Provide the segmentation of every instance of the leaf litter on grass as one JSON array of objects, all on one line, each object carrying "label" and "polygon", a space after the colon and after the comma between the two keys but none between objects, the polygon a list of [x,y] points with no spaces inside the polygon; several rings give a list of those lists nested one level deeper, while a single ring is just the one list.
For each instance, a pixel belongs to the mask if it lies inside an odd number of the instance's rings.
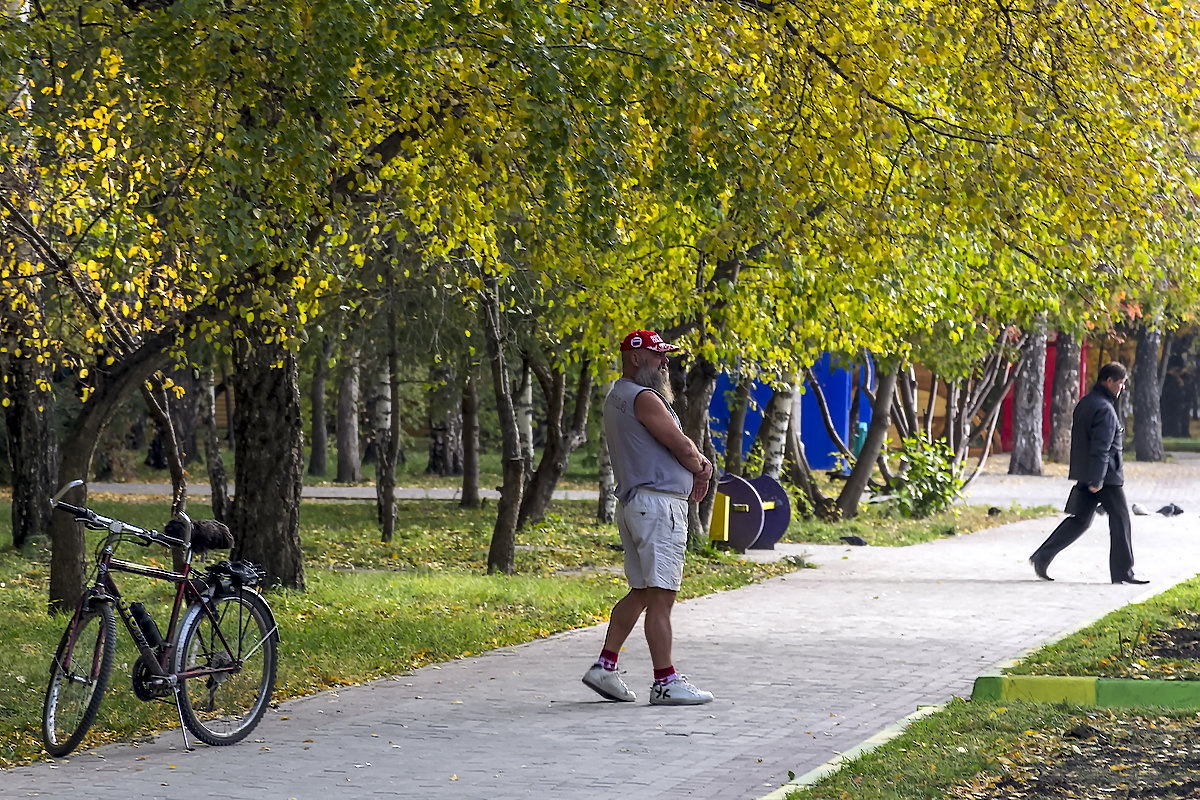
[{"label": "leaf litter on grass", "polygon": [[999,774],[981,775],[948,791],[949,797],[965,800],[1030,800],[1034,798],[1069,798],[1073,800],[1106,800],[1132,798],[1180,800],[1200,797],[1200,714],[1164,715],[1104,711],[1070,716],[1061,729],[1028,733],[1020,749],[997,759],[1002,768]]}]

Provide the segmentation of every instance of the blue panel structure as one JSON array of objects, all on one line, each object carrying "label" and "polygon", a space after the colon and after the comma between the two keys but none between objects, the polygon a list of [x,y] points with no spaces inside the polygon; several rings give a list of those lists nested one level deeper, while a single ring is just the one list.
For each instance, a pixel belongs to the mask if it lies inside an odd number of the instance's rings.
[{"label": "blue panel structure", "polygon": [[[714,446],[719,456],[724,457],[730,413],[728,403],[732,398],[736,387],[729,375],[723,372],[718,377],[717,384],[709,407],[709,423]],[[751,385],[750,405],[747,410],[743,433],[742,454],[744,460],[747,456],[756,438],[767,405],[773,395],[773,390],[768,386],[756,382]]]},{"label": "blue panel structure", "polygon": [[[849,416],[852,387],[852,373],[834,366],[828,353],[812,366],[812,373],[821,389],[829,409],[834,428],[843,442],[849,443]],[[826,429],[814,392],[807,387],[801,397],[801,439],[805,448],[805,454],[811,468],[825,470],[837,468],[840,464],[836,448]]]}]

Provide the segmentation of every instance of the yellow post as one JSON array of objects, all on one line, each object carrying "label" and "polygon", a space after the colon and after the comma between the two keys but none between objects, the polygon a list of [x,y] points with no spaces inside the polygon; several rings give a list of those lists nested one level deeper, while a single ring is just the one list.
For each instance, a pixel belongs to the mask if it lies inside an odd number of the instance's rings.
[{"label": "yellow post", "polygon": [[710,525],[709,538],[713,541],[728,541],[729,507],[729,500],[728,496],[718,491],[715,495]]}]

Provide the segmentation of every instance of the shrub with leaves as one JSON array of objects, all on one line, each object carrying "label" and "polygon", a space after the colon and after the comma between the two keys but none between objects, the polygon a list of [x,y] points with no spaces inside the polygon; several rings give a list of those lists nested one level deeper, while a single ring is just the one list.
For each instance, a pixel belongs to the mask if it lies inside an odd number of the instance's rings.
[{"label": "shrub with leaves", "polygon": [[897,504],[902,514],[912,518],[923,518],[945,509],[961,496],[962,480],[953,463],[953,454],[944,441],[936,440],[931,442],[918,437],[908,437],[902,442],[900,483],[896,493]]}]

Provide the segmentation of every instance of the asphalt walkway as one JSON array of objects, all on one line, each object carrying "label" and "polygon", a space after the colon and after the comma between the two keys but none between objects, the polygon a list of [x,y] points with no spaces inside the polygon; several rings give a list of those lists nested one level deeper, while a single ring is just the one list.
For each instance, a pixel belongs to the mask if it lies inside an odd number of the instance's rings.
[{"label": "asphalt walkway", "polygon": [[[1166,464],[1130,464],[1127,496],[1152,509],[1171,501],[1187,510],[1182,516],[1134,516],[1135,570],[1153,583],[1143,587],[1108,584],[1106,529],[1099,523],[1050,567],[1055,583],[1037,582],[1025,560],[1055,524],[1055,518],[1027,521],[905,548],[784,545],[757,558],[804,553],[818,568],[683,603],[675,610],[675,664],[717,699],[704,707],[663,708],[644,703],[652,676],[643,640],[632,637],[620,661],[641,701],[629,705],[603,702],[579,682],[601,645],[604,627],[597,626],[355,687],[282,704],[268,714],[251,739],[237,746],[183,751],[177,730],[140,745],[114,745],[0,773],[0,798],[57,797],[81,793],[142,798],[252,797],[309,800],[373,797],[499,800],[514,798],[758,798],[849,750],[924,706],[970,695],[973,678],[1126,604],[1138,601],[1192,576],[1200,567],[1200,457],[1179,456]],[[1061,505],[1070,486],[1063,477],[1017,479],[995,473],[983,475],[970,490],[973,503]]]}]

